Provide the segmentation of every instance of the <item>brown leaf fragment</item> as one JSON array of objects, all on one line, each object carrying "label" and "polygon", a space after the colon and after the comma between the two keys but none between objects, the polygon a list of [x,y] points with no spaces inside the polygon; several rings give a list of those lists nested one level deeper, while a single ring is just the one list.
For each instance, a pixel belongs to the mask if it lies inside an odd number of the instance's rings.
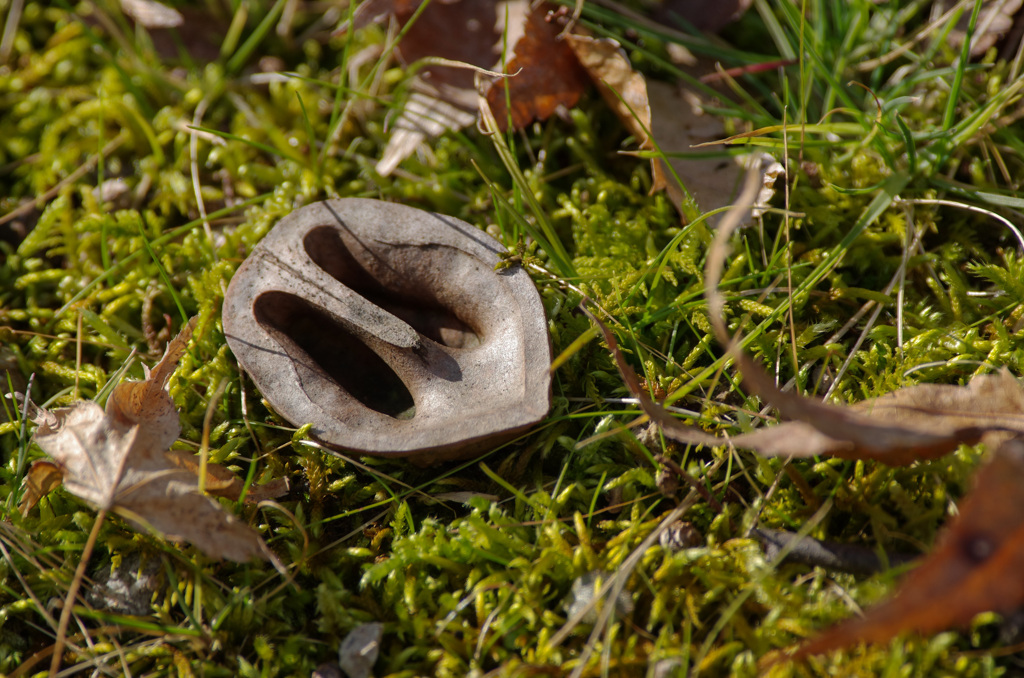
[{"label": "brown leaf fragment", "polygon": [[[504,10],[505,4],[489,0],[434,0],[416,16],[422,0],[373,0],[358,7],[352,22],[356,28],[391,17],[406,30],[394,53],[403,64],[410,65],[425,59],[442,59],[484,69],[490,69],[498,60],[502,37],[498,9]],[[395,129],[375,169],[385,177],[426,141],[448,130],[457,130],[474,122],[477,103],[474,70],[444,65],[430,65],[419,70],[410,83],[412,94],[395,124]],[[415,15],[415,22],[406,26]]]},{"label": "brown leaf fragment", "polygon": [[510,119],[513,129],[521,129],[535,120],[545,120],[561,107],[570,108],[576,104],[589,84],[587,73],[581,65],[568,41],[560,36],[563,27],[559,22],[552,20],[551,5],[542,3],[534,8],[527,16],[523,35],[515,45],[514,56],[506,65],[505,71],[511,76],[495,82],[486,93],[486,100],[501,130],[505,130]]},{"label": "brown leaf fragment", "polygon": [[[647,84],[652,134],[662,152],[673,155],[668,162],[687,190],[696,201],[701,211],[711,211],[732,204],[739,192],[742,167],[736,158],[724,154],[719,157],[694,157],[694,146],[728,136],[722,118],[706,113],[702,107],[713,103],[694,92],[669,83],[653,81]],[[681,212],[683,196],[673,181],[668,184],[670,198]]]},{"label": "brown leaf fragment", "polygon": [[[251,485],[245,495],[244,501],[248,503],[252,503],[256,504],[265,501],[277,499],[287,494],[290,490],[290,483],[286,477],[282,477],[270,481],[261,485]],[[230,499],[237,500],[238,496],[223,495]]]},{"label": "brown leaf fragment", "polygon": [[728,442],[740,448],[753,450],[764,456],[791,456],[803,458],[824,455],[844,456],[853,453],[854,447],[849,441],[827,435],[813,426],[803,422],[795,421],[781,423],[746,433],[730,437]]},{"label": "brown leaf fragment", "polygon": [[873,418],[910,428],[917,427],[934,429],[937,425],[947,429],[976,427],[989,431],[1005,431],[1024,434],[1024,390],[1007,369],[1003,368],[996,374],[975,376],[966,386],[923,384],[901,389],[881,397],[856,404],[851,409]]},{"label": "brown leaf fragment", "polygon": [[648,138],[651,122],[651,114],[648,100],[646,83],[642,75],[633,69],[626,54],[617,41],[607,38],[599,39],[582,35],[567,34],[565,38],[582,66],[594,82],[605,101],[643,148],[650,147]]},{"label": "brown leaf fragment", "polygon": [[804,457],[827,454],[849,459],[874,459],[890,465],[906,465],[915,461],[938,458],[964,444],[974,444],[987,437],[996,443],[998,432],[1024,434],[1024,392],[1017,380],[1004,369],[997,374],[977,376],[966,386],[924,384],[900,389],[892,393],[847,407],[829,404],[794,393],[781,391],[763,369],[747,356],[737,353],[736,358],[745,389],[772,404],[784,418],[796,420],[779,426],[734,437],[731,443],[769,455],[788,455]]},{"label": "brown leaf fragment", "polygon": [[[226,468],[218,464],[208,462],[206,469],[205,489],[210,494],[235,500],[239,497],[243,483],[239,478]],[[193,453],[182,450],[169,450],[165,455],[168,461],[176,467],[188,471],[197,477],[201,471],[199,457]]]},{"label": "brown leaf fragment", "polygon": [[995,442],[994,434],[1016,433],[1024,436],[1024,390],[1005,369],[996,375],[978,375],[968,386],[922,385],[910,387],[848,407],[834,405],[794,393],[781,391],[759,365],[743,354],[737,354],[736,358],[746,389],[770,402],[783,417],[796,420],[730,437],[716,436],[682,423],[650,398],[621,354],[612,332],[587,311],[603,333],[626,385],[650,419],[660,426],[667,437],[685,444],[711,446],[731,445],[755,451],[765,456],[788,456],[805,457],[831,455],[849,459],[875,459],[890,465],[905,465],[916,461],[936,458],[952,451],[961,444],[974,444],[986,437]]},{"label": "brown leaf fragment", "polygon": [[[978,377],[967,387],[929,385],[906,388],[850,407],[835,405],[779,389],[772,377],[741,350],[741,336],[730,337],[724,321],[724,298],[718,288],[724,268],[728,239],[755,201],[759,186],[757,173],[749,172],[742,192],[735,205],[721,221],[708,255],[705,273],[705,293],[716,338],[727,346],[741,374],[744,389],[773,405],[782,417],[796,421],[732,438],[732,443],[767,455],[788,454],[799,456],[830,454],[850,459],[875,459],[891,465],[905,465],[917,460],[937,458],[951,451],[961,444],[974,444],[993,432],[1024,432],[1024,395],[1015,379],[1007,373]],[[787,436],[793,445],[787,451]],[[816,432],[810,436],[808,427]]]},{"label": "brown leaf fragment", "polygon": [[[244,482],[226,467],[215,463],[207,463],[205,489],[208,494],[236,501],[242,496]],[[289,484],[286,478],[279,478],[262,485],[251,485],[245,495],[245,502],[252,503],[279,498],[288,492]],[[170,450],[166,455],[169,462],[175,466],[198,476],[200,472],[200,459],[193,453],[182,450]]]},{"label": "brown leaf fragment", "polygon": [[1024,440],[1016,438],[1001,445],[976,475],[973,490],[960,506],[960,511],[934,550],[919,567],[906,577],[893,598],[867,611],[863,617],[840,624],[800,647],[788,658],[797,659],[862,643],[887,642],[900,633],[911,631],[927,634],[968,624],[975,615],[988,611],[1007,613],[1024,604],[1024,505],[1019,499],[1024,483]]},{"label": "brown leaf fragment", "polygon": [[166,389],[167,384],[191,337],[197,319],[193,318],[168,345],[163,358],[152,370],[144,367],[145,381],[124,381],[115,387],[108,398],[105,409],[107,417],[120,429],[125,430],[138,425],[139,449],[144,451],[159,450],[160,455],[176,441],[180,431],[180,423],[178,413]]},{"label": "brown leaf fragment", "polygon": [[[498,59],[501,37],[496,29],[498,22],[496,9],[497,3],[492,0],[432,0],[427,8],[419,14],[414,23],[409,26],[396,49],[396,53],[404,64],[410,65],[424,58],[435,57],[489,69]],[[434,89],[446,95],[457,97],[463,92],[467,93],[466,104],[471,106],[475,103],[474,72],[468,69],[437,65],[431,65],[419,72],[417,77]],[[411,0],[395,1],[395,18],[404,28],[422,3]]]},{"label": "brown leaf fragment", "polygon": [[38,503],[41,498],[62,484],[63,474],[59,466],[51,462],[43,460],[36,460],[31,465],[24,479],[23,483],[25,490],[19,505],[20,512],[24,517]]},{"label": "brown leaf fragment", "polygon": [[195,324],[194,318],[170,343],[162,360],[147,375],[144,381],[124,382],[116,386],[110,394],[105,411],[92,401],[77,402],[74,406],[51,411],[37,409],[31,413],[38,425],[34,438],[38,445],[57,462],[64,477],[64,484],[68,491],[102,509],[112,509],[137,525],[157,531],[170,539],[190,541],[210,556],[242,561],[258,556],[277,562],[255,532],[223,510],[217,502],[198,492],[197,478],[193,472],[177,467],[168,455],[168,448],[177,438],[181,429],[178,414],[166,388],[167,382],[184,352]]},{"label": "brown leaf fragment", "polygon": [[[633,69],[626,54],[617,41],[607,38],[599,39],[582,35],[569,34],[565,37],[579,61],[597,87],[602,97],[626,128],[636,139],[641,149],[650,150],[654,148],[649,137],[652,127],[651,110],[648,97],[647,84],[642,75]],[[663,189],[668,185],[660,158],[652,158],[652,193]]]},{"label": "brown leaf fragment", "polygon": [[[782,392],[763,368],[747,356],[737,353],[735,357],[745,390],[764,399],[777,409],[782,417],[797,421],[734,437],[733,444],[769,455],[787,454],[802,457],[829,454],[849,459],[875,459],[891,465],[905,465],[915,461],[937,458],[952,451],[962,444],[976,444],[988,430],[1024,430],[1024,409],[1016,409],[1021,396],[1019,384],[1008,374],[977,377],[978,386],[970,387],[927,385],[910,387],[848,407],[830,404],[792,392]],[[1000,379],[1006,389],[1008,401],[980,402],[976,393],[992,391],[988,379]],[[788,450],[784,444],[786,437],[793,443]],[[811,436],[807,427],[813,428],[816,433]]]}]

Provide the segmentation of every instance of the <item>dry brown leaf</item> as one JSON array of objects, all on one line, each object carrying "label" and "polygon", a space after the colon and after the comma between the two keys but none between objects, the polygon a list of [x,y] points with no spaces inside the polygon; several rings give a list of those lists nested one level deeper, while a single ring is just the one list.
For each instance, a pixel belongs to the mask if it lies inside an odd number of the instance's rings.
[{"label": "dry brown leaf", "polygon": [[[960,512],[934,550],[901,584],[894,598],[868,610],[864,616],[838,625],[800,647],[789,659],[795,659],[869,642],[887,642],[896,635],[908,631],[931,633],[957,626],[967,625],[975,615],[988,611],[1006,613],[1018,609],[1024,601],[1024,503],[1017,501],[1024,483],[1024,441],[1018,438],[1006,442],[996,450],[990,460],[976,475],[973,490],[960,507]],[[785,657],[774,657],[775,663]]]},{"label": "dry brown leaf", "polygon": [[[570,33],[564,35],[565,13],[549,3],[538,3],[527,13],[525,0],[434,0],[408,27],[395,52],[405,64],[438,58],[487,69],[496,63],[503,43],[514,44],[513,56],[504,67],[509,76],[492,83],[484,96],[500,129],[521,129],[534,121],[546,119],[560,109],[575,106],[592,79],[608,104],[645,151],[654,148],[648,137],[652,131],[664,151],[687,152],[692,145],[725,137],[721,120],[704,114],[692,96],[684,100],[678,90],[658,83],[657,100],[650,100],[647,82],[635,71],[617,41]],[[475,117],[476,99],[473,70],[432,64],[413,77],[409,100],[397,121],[375,170],[386,176],[430,138],[469,125]],[[730,204],[738,189],[740,165],[732,158],[701,160],[672,160],[673,166],[704,212]],[[405,28],[423,0],[371,0],[357,7],[351,25],[344,25],[336,34],[390,18]],[[652,159],[652,192],[667,189],[674,204],[683,213],[683,191],[667,180],[664,160]],[[742,1],[716,8],[720,15],[715,23],[743,12],[750,2]],[[694,22],[708,14],[707,8],[684,7],[682,13]],[[674,14],[680,7],[665,8]]]},{"label": "dry brown leaf", "polygon": [[[226,467],[215,463],[207,463],[206,470],[205,490],[209,494],[235,501],[241,499],[244,482]],[[261,501],[279,498],[288,492],[289,484],[286,478],[279,478],[262,485],[251,485],[245,495],[244,501],[248,503],[257,503]],[[200,459],[193,453],[182,450],[170,450],[167,454],[168,461],[177,467],[188,471],[197,477],[201,472]]]},{"label": "dry brown leaf", "polygon": [[782,391],[760,365],[741,351],[741,336],[730,337],[724,323],[724,299],[718,288],[724,266],[729,238],[755,200],[760,187],[757,175],[749,172],[743,191],[735,206],[722,221],[708,254],[705,276],[705,293],[715,334],[719,341],[728,347],[741,374],[745,390],[764,399],[777,409],[783,418],[796,421],[786,425],[790,431],[767,429],[735,437],[732,443],[767,454],[791,454],[797,456],[831,454],[851,459],[876,459],[892,465],[904,465],[917,460],[937,458],[961,445],[979,442],[985,434],[999,431],[1024,432],[1024,396],[1019,385],[1008,373],[978,377],[967,387],[928,385],[908,388],[849,407],[830,404],[795,393]]},{"label": "dry brown leaf", "polygon": [[967,387],[928,385],[911,387],[847,408],[780,391],[758,365],[745,356],[737,356],[747,389],[767,399],[785,416],[799,420],[729,437],[717,436],[684,424],[651,399],[623,357],[612,332],[591,314],[603,334],[625,383],[650,419],[660,426],[667,437],[685,444],[712,446],[732,445],[768,456],[790,456],[807,457],[826,454],[853,459],[876,459],[892,465],[902,465],[947,454],[961,444],[977,443],[986,432],[1024,432],[1024,393],[1015,379],[1006,372],[978,377]]},{"label": "dry brown leaf", "polygon": [[565,37],[580,63],[597,86],[605,101],[643,148],[648,148],[651,116],[644,77],[633,69],[626,54],[617,41],[607,38],[599,39],[582,35],[569,34]]},{"label": "dry brown leaf", "polygon": [[24,491],[19,507],[20,512],[24,517],[38,503],[41,498],[61,485],[63,475],[60,467],[51,462],[43,460],[36,460],[31,465],[23,481]]},{"label": "dry brown leaf", "polygon": [[52,411],[37,409],[32,412],[33,419],[39,424],[33,439],[60,467],[67,490],[101,509],[113,509],[137,525],[158,531],[169,539],[190,541],[210,556],[244,562],[257,555],[277,563],[256,532],[223,510],[217,502],[199,492],[195,473],[177,467],[168,456],[168,450],[180,432],[179,416],[165,387],[186,347],[195,324],[194,318],[168,346],[166,354],[143,381],[120,383],[110,394],[105,411],[94,402],[88,401]]},{"label": "dry brown leaf", "polygon": [[[724,220],[709,255],[706,276],[706,292],[717,337],[729,345],[747,391],[769,402],[789,422],[732,437],[727,442],[737,447],[754,450],[763,455],[808,457],[827,454],[850,459],[875,459],[891,465],[901,465],[942,456],[962,444],[974,444],[995,433],[1024,434],[1024,390],[1008,372],[976,377],[968,386],[924,385],[910,387],[846,408],[794,393],[781,391],[765,370],[737,348],[740,340],[728,337],[720,314],[725,302],[717,290],[724,261],[724,243],[739,219]],[[725,444],[725,439],[681,423],[648,396],[617,348],[613,334],[591,315],[603,332],[625,382],[645,412],[669,438],[688,444],[713,446]],[[749,180],[740,202],[748,209],[759,187]]]},{"label": "dry brown leaf", "polygon": [[[624,125],[636,139],[641,149],[650,150],[654,148],[649,138],[652,127],[651,109],[648,97],[647,84],[643,76],[633,69],[625,53],[617,41],[608,38],[598,39],[581,35],[570,34],[565,37],[580,63],[594,82],[603,98]],[[661,159],[652,158],[652,193],[664,189],[667,184]]]},{"label": "dry brown leaf", "polygon": [[[708,103],[697,94],[670,83],[651,81],[648,87],[652,134],[660,149],[667,154],[693,154],[695,145],[721,139],[727,135],[722,119],[705,113],[702,107]],[[738,194],[741,182],[742,166],[734,157],[687,157],[678,155],[667,160],[703,213],[733,204]],[[673,183],[669,183],[669,194],[677,208],[681,210],[682,196]]]},{"label": "dry brown leaf", "polygon": [[560,35],[564,29],[561,22],[552,20],[552,6],[542,3],[534,8],[527,16],[523,36],[515,43],[514,56],[506,65],[505,71],[511,76],[493,84],[484,96],[501,130],[505,130],[510,120],[513,129],[521,129],[535,120],[545,120],[561,107],[570,108],[576,104],[589,84],[588,75],[577,59],[569,42]]},{"label": "dry brown leaf", "polygon": [[1024,433],[1024,394],[1016,380],[1005,370],[996,375],[977,376],[967,386],[923,385],[909,387],[847,407],[826,403],[794,393],[781,391],[763,369],[748,357],[740,355],[736,357],[744,388],[749,392],[758,395],[776,408],[782,417],[796,421],[734,437],[730,441],[738,447],[756,450],[762,454],[805,457],[827,454],[849,459],[874,459],[890,465],[905,465],[920,460],[934,459],[955,450],[960,444],[975,444],[988,434],[999,432]]}]

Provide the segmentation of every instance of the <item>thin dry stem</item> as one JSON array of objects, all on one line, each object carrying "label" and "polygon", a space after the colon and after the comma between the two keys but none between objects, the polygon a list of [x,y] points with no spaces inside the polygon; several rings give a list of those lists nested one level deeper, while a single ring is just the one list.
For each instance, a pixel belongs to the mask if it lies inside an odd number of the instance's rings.
[{"label": "thin dry stem", "polygon": [[55,678],[60,667],[66,640],[67,629],[70,621],[75,601],[80,588],[100,530],[107,514],[107,509],[102,507],[98,511],[93,527],[88,537],[66,597],[58,624],[54,648],[49,671],[50,678]]}]

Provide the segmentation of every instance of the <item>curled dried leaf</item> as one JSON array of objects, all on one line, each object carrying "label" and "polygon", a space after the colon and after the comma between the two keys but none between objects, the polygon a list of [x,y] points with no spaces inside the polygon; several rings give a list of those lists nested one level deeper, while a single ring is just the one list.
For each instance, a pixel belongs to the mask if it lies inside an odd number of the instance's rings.
[{"label": "curled dried leaf", "polygon": [[24,492],[19,506],[19,510],[24,517],[38,502],[41,498],[62,484],[63,474],[59,466],[46,460],[36,460],[31,465],[23,481]]},{"label": "curled dried leaf", "polygon": [[780,389],[764,369],[741,351],[742,337],[738,334],[730,338],[724,323],[724,298],[718,289],[722,274],[730,236],[754,203],[760,187],[756,173],[750,172],[739,200],[722,221],[709,251],[705,275],[705,292],[716,337],[727,346],[739,369],[745,390],[760,397],[775,407],[783,418],[794,421],[783,426],[738,436],[732,439],[733,444],[769,455],[811,456],[829,454],[850,459],[875,459],[891,465],[905,465],[917,460],[933,459],[950,452],[960,445],[978,443],[986,433],[999,431],[1024,432],[1024,394],[1016,380],[1007,374],[979,377],[968,387],[927,385],[907,388],[849,407],[835,405]]},{"label": "curled dried leaf", "polygon": [[165,387],[184,351],[196,324],[193,318],[170,343],[162,360],[150,371],[144,381],[120,383],[110,394],[105,411],[92,401],[82,401],[71,407],[49,411],[37,408],[31,412],[38,425],[33,440],[56,461],[68,491],[102,509],[112,509],[140,527],[157,531],[169,539],[190,541],[210,556],[242,561],[258,556],[278,562],[253,530],[223,510],[217,502],[199,492],[196,474],[174,462],[181,454],[167,451],[180,432],[179,415]]},{"label": "curled dried leaf", "polygon": [[[207,463],[205,489],[208,494],[236,501],[242,497],[244,481],[227,468],[217,463]],[[288,492],[289,484],[286,478],[279,478],[262,485],[251,485],[245,495],[244,500],[248,503],[256,503],[266,500],[279,498]],[[199,458],[193,453],[181,450],[170,450],[166,455],[168,462],[198,477],[201,471]]]},{"label": "curled dried leaf", "polygon": [[[992,445],[1001,444],[977,476],[975,487],[933,554],[904,582],[896,598],[877,607],[862,618],[838,626],[799,648],[790,658],[800,658],[865,642],[883,642],[908,629],[926,633],[968,623],[974,615],[988,610],[1007,611],[1024,604],[1024,584],[1018,574],[1024,566],[1024,509],[1017,499],[1024,482],[1024,389],[1008,371],[976,377],[967,386],[921,385],[907,388],[845,408],[781,390],[766,372],[741,350],[741,336],[729,337],[724,320],[724,298],[718,290],[730,235],[752,204],[759,185],[752,173],[738,203],[721,223],[708,257],[705,292],[716,337],[728,347],[741,373],[745,389],[771,403],[790,422],[733,437],[728,442],[763,454],[808,456],[830,454],[851,459],[875,459],[890,464],[905,464],[946,454],[960,444],[984,440]],[[660,426],[666,436],[687,444],[717,445],[725,440],[681,423],[649,397],[625,361],[610,330],[591,316],[602,330],[624,380],[650,418]],[[778,655],[768,663],[784,659]]]}]

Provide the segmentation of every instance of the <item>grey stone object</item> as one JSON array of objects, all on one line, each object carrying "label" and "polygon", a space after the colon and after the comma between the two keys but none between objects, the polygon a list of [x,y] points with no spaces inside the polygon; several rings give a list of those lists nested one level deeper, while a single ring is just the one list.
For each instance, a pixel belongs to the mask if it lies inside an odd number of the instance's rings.
[{"label": "grey stone object", "polygon": [[543,418],[550,408],[550,347],[544,310],[533,282],[520,266],[494,271],[505,249],[485,232],[454,218],[377,200],[351,198],[319,202],[300,208],[278,222],[237,271],[226,292],[222,322],[229,347],[278,414],[296,426],[312,423],[311,433],[321,441],[366,455],[406,457],[419,464],[473,456],[515,436]]}]

